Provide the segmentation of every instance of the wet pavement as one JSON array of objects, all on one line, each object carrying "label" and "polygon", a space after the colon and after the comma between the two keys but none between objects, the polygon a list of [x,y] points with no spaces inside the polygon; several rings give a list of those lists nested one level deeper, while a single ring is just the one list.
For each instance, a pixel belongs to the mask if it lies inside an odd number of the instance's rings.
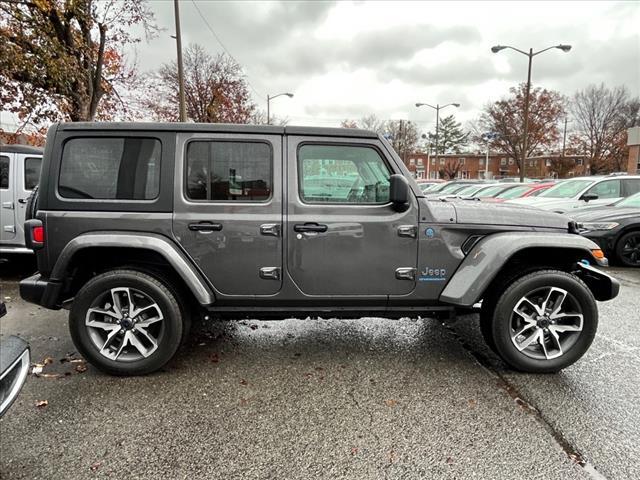
[{"label": "wet pavement", "polygon": [[[580,362],[556,375],[529,375],[510,372],[484,345],[479,335],[477,315],[468,315],[446,323],[430,319],[309,320],[216,322],[200,328],[164,371],[146,377],[114,379],[83,363],[68,337],[66,311],[51,312],[19,300],[15,279],[21,274],[6,268],[1,293],[10,311],[0,322],[1,335],[17,334],[31,342],[34,363],[51,359],[40,377],[30,375],[19,399],[0,422],[0,478],[273,478],[286,479],[309,478],[640,478],[638,465],[640,429],[640,336],[636,327],[640,316],[640,272],[619,271],[624,286],[617,300],[600,304],[600,329],[591,349]],[[35,406],[46,399],[47,406]]]}]

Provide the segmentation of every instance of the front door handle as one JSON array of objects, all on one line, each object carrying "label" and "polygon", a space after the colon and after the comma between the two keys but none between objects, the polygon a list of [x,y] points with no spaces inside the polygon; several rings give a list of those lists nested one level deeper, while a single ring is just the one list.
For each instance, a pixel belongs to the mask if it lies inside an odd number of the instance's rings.
[{"label": "front door handle", "polygon": [[294,231],[300,233],[311,232],[315,232],[322,233],[328,231],[328,226],[323,224],[313,223],[309,222],[307,223],[294,225]]},{"label": "front door handle", "polygon": [[18,199],[18,203],[22,204],[26,204],[28,200],[28,198],[20,198],[22,199]]},{"label": "front door handle", "polygon": [[190,223],[188,226],[189,230],[194,231],[207,232],[218,231],[222,231],[222,224],[210,222],[201,222],[197,223]]}]

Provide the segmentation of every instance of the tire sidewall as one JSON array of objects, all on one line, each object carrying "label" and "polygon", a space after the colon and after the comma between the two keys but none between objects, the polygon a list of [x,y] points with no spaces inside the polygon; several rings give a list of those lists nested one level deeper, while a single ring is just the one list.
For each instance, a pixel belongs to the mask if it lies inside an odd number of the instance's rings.
[{"label": "tire sidewall", "polygon": [[[144,273],[132,271],[112,271],[100,275],[92,279],[79,291],[74,300],[69,317],[70,334],[77,349],[91,364],[108,373],[118,375],[138,375],[150,373],[164,366],[175,354],[181,342],[183,334],[183,321],[180,308],[172,292],[158,280]],[[99,296],[114,287],[129,287],[140,291],[147,295],[159,306],[163,316],[164,331],[156,351],[148,357],[132,362],[120,362],[112,360],[102,355],[94,344],[85,325],[86,314],[92,303]]]},{"label": "tire sidewall", "polygon": [[[492,326],[492,332],[496,349],[505,362],[518,370],[541,373],[556,372],[572,364],[582,357],[593,341],[597,329],[598,319],[597,305],[593,296],[587,286],[578,278],[564,272],[545,271],[534,273],[521,278],[508,287],[500,297],[496,305]],[[512,310],[520,299],[534,290],[546,287],[559,287],[571,294],[581,306],[583,318],[583,328],[575,344],[566,352],[558,358],[546,360],[535,359],[527,356],[516,348],[511,339],[511,332],[510,327]]]}]

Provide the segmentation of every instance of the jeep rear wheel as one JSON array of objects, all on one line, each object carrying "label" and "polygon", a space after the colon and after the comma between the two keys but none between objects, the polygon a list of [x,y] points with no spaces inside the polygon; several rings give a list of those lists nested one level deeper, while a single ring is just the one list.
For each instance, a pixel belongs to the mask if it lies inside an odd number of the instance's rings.
[{"label": "jeep rear wheel", "polygon": [[496,352],[511,367],[522,371],[538,373],[556,372],[574,363],[585,353],[591,344],[596,332],[598,319],[596,301],[588,288],[579,278],[565,272],[552,270],[544,270],[535,272],[517,279],[498,297],[490,324],[484,327],[491,335]]},{"label": "jeep rear wheel", "polygon": [[159,279],[145,273],[133,270],[114,270],[99,275],[88,282],[76,295],[70,313],[69,327],[75,346],[90,363],[101,370],[114,375],[142,375],[158,370],[174,356],[182,340],[184,324],[182,312],[175,294]]}]

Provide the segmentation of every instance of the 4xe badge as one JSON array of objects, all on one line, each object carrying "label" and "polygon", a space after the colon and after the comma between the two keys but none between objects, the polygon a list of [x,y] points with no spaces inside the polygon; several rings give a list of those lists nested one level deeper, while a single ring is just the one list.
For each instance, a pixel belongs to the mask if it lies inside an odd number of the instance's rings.
[{"label": "4xe badge", "polygon": [[446,268],[434,268],[426,267],[420,272],[419,281],[442,281],[446,280]]}]

